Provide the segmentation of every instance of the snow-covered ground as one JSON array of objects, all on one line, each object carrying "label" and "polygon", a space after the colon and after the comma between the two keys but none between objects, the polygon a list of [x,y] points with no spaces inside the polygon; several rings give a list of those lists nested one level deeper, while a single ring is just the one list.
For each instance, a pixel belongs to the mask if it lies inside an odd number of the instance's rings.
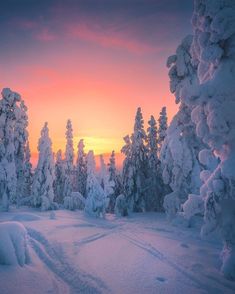
[{"label": "snow-covered ground", "polygon": [[186,228],[170,224],[166,220],[164,215],[155,213],[135,214],[128,218],[117,218],[111,214],[104,219],[95,219],[86,217],[82,212],[60,211],[52,212],[41,212],[34,209],[22,209],[0,214],[0,223],[6,221],[21,222],[26,228],[28,233],[30,262],[23,266],[0,265],[0,294],[27,293],[123,293],[191,293],[235,293],[235,283],[227,280],[220,274],[219,269],[221,265],[217,260],[222,246],[215,236],[211,236],[209,240],[201,240],[199,233],[199,226],[192,228]]}]

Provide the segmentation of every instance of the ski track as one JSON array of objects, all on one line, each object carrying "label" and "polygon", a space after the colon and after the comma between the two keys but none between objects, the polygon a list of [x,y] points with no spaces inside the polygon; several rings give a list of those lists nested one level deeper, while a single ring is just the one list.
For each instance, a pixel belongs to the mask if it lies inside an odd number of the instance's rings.
[{"label": "ski track", "polygon": [[[64,281],[67,285],[68,284],[71,290],[71,293],[102,293],[102,290],[108,290],[106,286],[102,280],[96,277],[90,275],[86,273],[82,273],[72,267],[66,260],[65,254],[62,252],[61,247],[58,251],[58,245],[52,246],[48,241],[42,234],[37,231],[30,228],[27,228],[31,243],[33,248],[38,256],[54,274]],[[57,252],[55,248],[57,248]]]},{"label": "ski track", "polygon": [[120,232],[119,228],[114,228],[116,229],[111,229],[110,231],[102,233],[97,233],[88,237],[82,239],[78,241],[75,241],[73,244],[76,246],[80,245],[84,245],[95,241],[103,238],[115,233],[118,233],[119,230]]},{"label": "ski track", "polygon": [[[123,233],[121,233],[122,236],[131,243],[138,247],[138,248],[142,249],[153,256],[158,259],[162,262],[165,263],[171,267],[178,272],[179,272],[186,278],[193,282],[197,287],[198,288],[207,292],[208,293],[219,294],[223,294],[224,292],[217,289],[219,288],[209,286],[203,283],[197,278],[191,274],[171,260],[165,256],[165,255],[150,244],[140,239],[140,238],[136,239],[127,235]],[[228,288],[228,286],[224,284],[222,285]]]},{"label": "ski track", "polygon": [[[69,285],[71,289],[71,293],[101,293],[105,292],[112,293],[101,279],[73,268],[67,258],[60,244],[58,243],[53,243],[53,247],[41,233],[31,228],[27,228],[29,236],[31,237],[31,243],[35,251],[41,260],[60,278]],[[88,226],[93,226],[108,230],[107,232],[97,233],[82,239],[73,243],[74,246],[82,246],[117,233],[126,240],[169,266],[181,274],[187,279],[195,284],[198,289],[206,292],[207,293],[219,294],[228,293],[235,293],[235,288],[208,275],[204,276],[209,279],[214,280],[215,286],[209,286],[196,277],[191,273],[168,258],[164,254],[149,243],[143,240],[137,235],[133,238],[133,227],[131,232],[128,224],[124,225],[123,224],[119,225],[105,226],[102,224],[100,226],[88,223]],[[220,290],[216,287],[216,284],[222,285],[226,290],[226,292]],[[136,229],[135,233],[139,232],[137,227]]]}]

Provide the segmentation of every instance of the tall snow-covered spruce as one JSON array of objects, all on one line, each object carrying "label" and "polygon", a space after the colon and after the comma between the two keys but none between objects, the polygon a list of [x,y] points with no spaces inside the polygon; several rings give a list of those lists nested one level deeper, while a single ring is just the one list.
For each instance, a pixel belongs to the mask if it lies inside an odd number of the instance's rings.
[{"label": "tall snow-covered spruce", "polygon": [[22,196],[25,198],[27,198],[31,196],[32,183],[33,177],[32,169],[32,165],[30,161],[31,157],[31,154],[29,146],[29,142],[27,141],[25,149],[24,159],[23,172],[24,178],[23,176],[22,191]]},{"label": "tall snow-covered spruce", "polygon": [[55,196],[55,201],[60,204],[63,203],[64,197],[63,192],[64,194],[64,179],[65,175],[64,166],[64,162],[62,158],[62,151],[60,150],[58,150],[57,154],[56,152],[55,170],[55,180],[54,184]]},{"label": "tall snow-covered spruce", "polygon": [[116,166],[115,153],[115,151],[112,151],[109,161],[108,166],[109,182],[113,183],[112,186],[112,191],[109,196],[109,199],[108,212],[113,213],[114,213],[116,199],[118,195],[120,195],[122,191],[120,175],[118,174]]},{"label": "tall snow-covered spruce", "polygon": [[41,136],[38,143],[38,148],[39,156],[38,161],[33,180],[32,191],[33,199],[33,203],[35,207],[41,207],[42,210],[47,210],[55,208],[55,203],[53,202],[54,198],[54,189],[53,185],[54,185],[55,174],[53,156],[51,145],[52,145],[51,139],[49,137],[49,132],[48,125],[46,122],[41,132]]},{"label": "tall snow-covered spruce", "polygon": [[158,129],[158,150],[160,153],[162,145],[164,140],[166,136],[166,132],[168,127],[167,120],[168,122],[167,116],[167,112],[166,107],[163,107],[160,113],[160,115],[158,121],[159,126]]},{"label": "tall snow-covered spruce", "polygon": [[157,142],[158,144],[157,133],[157,125],[154,116],[151,116],[150,120],[148,122],[147,137],[148,159],[149,163],[148,184],[150,187],[148,195],[147,193],[146,204],[146,210],[148,211],[152,210],[153,211],[161,211],[163,207],[163,195],[161,190],[163,189],[162,181],[160,176],[159,167],[160,162],[159,161],[157,153],[158,151],[158,147]]},{"label": "tall snow-covered spruce", "polygon": [[16,122],[19,116],[20,110],[19,104],[21,100],[21,98],[19,94],[10,90],[9,88],[4,88],[2,91],[2,98],[0,101],[0,198],[1,204],[4,210],[8,210],[10,201],[15,201],[16,197],[17,177],[15,161],[15,144],[14,146],[15,132],[14,134]]},{"label": "tall snow-covered spruce", "polygon": [[86,197],[86,190],[87,172],[87,166],[86,155],[84,151],[84,147],[85,147],[83,138],[81,139],[78,144],[78,150],[76,168],[76,183],[77,191],[81,193],[84,196],[82,197]]},{"label": "tall snow-covered spruce", "polygon": [[126,156],[123,167],[123,185],[124,191],[128,205],[130,211],[139,212],[146,210],[146,196],[148,192],[149,188],[147,182],[148,171],[148,167],[147,148],[145,144],[147,137],[144,128],[144,123],[142,115],[141,108],[139,107],[136,114],[134,128],[134,132],[131,137],[127,136],[124,138],[126,145],[122,149],[122,151]]},{"label": "tall snow-covered spruce", "polygon": [[[22,100],[20,104],[20,106],[14,130],[14,136],[15,156],[15,160],[17,179],[17,193],[15,201],[19,206],[20,202],[20,199],[28,195],[24,195],[25,182],[25,177],[29,176],[30,175],[30,171],[29,170],[25,171],[25,166],[27,163],[27,169],[30,168],[30,158],[25,159],[27,155],[28,156],[30,156],[28,143],[28,130],[27,132],[28,121],[27,108],[23,100]],[[28,152],[28,153],[26,156],[26,152]],[[26,160],[28,161],[26,164]],[[26,171],[26,175],[24,174]],[[30,181],[29,177],[28,180]],[[28,148],[28,150],[25,149]]]},{"label": "tall snow-covered spruce", "polygon": [[66,141],[65,160],[65,177],[64,188],[63,197],[67,197],[71,195],[73,189],[74,183],[74,166],[73,164],[74,160],[74,156],[73,137],[73,130],[71,120],[69,120],[67,121],[66,130]]}]

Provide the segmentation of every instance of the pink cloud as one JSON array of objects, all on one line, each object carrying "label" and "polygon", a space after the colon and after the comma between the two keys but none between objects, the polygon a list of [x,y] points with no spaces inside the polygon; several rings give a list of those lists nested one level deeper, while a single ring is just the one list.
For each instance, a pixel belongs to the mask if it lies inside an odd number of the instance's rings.
[{"label": "pink cloud", "polygon": [[68,25],[67,30],[68,37],[77,38],[87,41],[97,43],[104,47],[108,47],[125,49],[131,52],[138,53],[146,53],[155,51],[160,49],[155,47],[148,44],[141,43],[141,42],[134,39],[128,38],[128,36],[123,33],[119,33],[111,31],[103,30],[104,31],[94,29],[83,23],[79,24]]}]

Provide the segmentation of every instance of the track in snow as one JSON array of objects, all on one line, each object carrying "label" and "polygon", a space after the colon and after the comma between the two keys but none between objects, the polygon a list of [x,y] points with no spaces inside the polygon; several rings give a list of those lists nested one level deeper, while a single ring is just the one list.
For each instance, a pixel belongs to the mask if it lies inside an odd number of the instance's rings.
[{"label": "track in snow", "polygon": [[137,239],[130,236],[125,233],[121,233],[121,236],[139,248],[142,249],[153,256],[158,259],[162,262],[168,265],[178,272],[180,272],[184,277],[188,279],[195,284],[198,289],[206,291],[206,293],[220,294],[224,293],[217,289],[219,288],[209,286],[209,285],[203,283],[197,278],[168,258],[160,251],[151,245],[151,244],[144,241],[139,238]]},{"label": "track in snow", "polygon": [[68,284],[71,290],[71,293],[102,293],[104,290],[109,291],[103,281],[98,278],[85,273],[80,272],[76,269],[71,266],[70,263],[66,262],[66,257],[60,247],[56,246],[56,243],[53,247],[48,241],[42,234],[37,231],[30,228],[27,228],[31,243],[34,250],[38,256],[46,265],[52,272],[67,284]]}]

